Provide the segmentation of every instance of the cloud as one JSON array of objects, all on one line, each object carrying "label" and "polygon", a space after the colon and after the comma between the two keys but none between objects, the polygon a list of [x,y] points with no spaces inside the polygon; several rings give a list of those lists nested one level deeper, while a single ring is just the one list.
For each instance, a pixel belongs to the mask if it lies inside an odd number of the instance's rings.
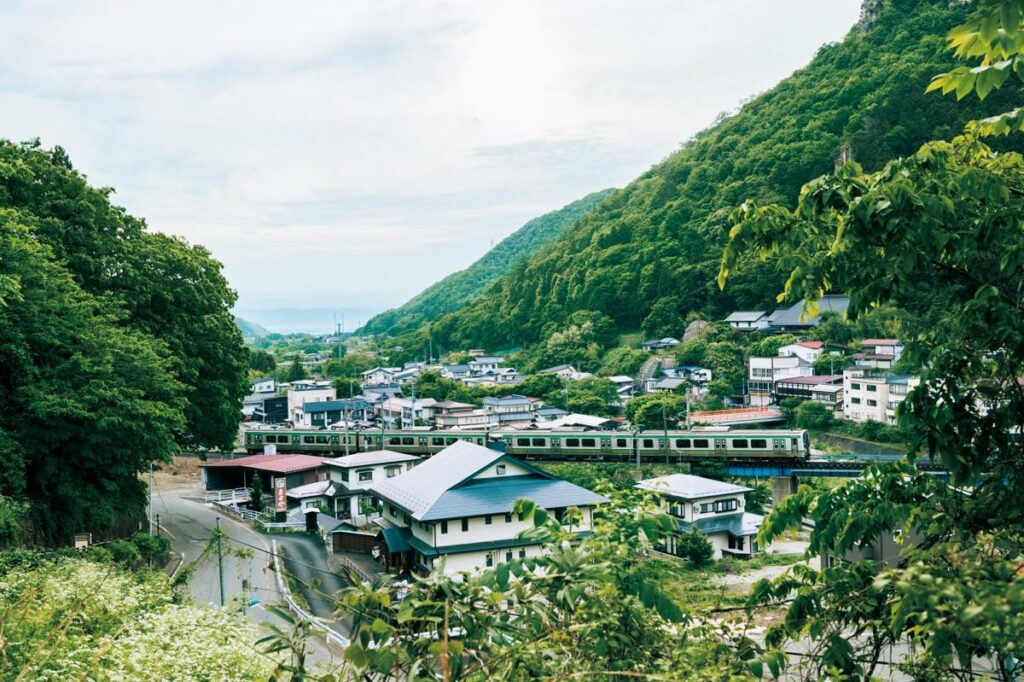
[{"label": "cloud", "polygon": [[25,0],[0,4],[0,134],[15,140],[38,136],[47,144],[61,144],[94,183],[116,187],[116,200],[157,228],[207,245],[220,260],[245,305],[258,306],[271,297],[310,306],[345,306],[369,299],[391,304],[478,258],[490,245],[533,217],[600,188],[627,183],[745,96],[767,88],[809,59],[821,43],[840,38],[856,20],[859,0],[805,0],[694,2],[669,0],[485,3],[466,0],[447,2],[66,2]]}]

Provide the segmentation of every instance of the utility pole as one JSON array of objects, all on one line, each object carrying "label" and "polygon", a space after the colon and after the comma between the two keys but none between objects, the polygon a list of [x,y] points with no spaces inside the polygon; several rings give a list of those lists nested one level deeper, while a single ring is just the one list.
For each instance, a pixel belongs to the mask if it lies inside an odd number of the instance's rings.
[{"label": "utility pole", "polygon": [[225,604],[224,583],[222,553],[222,534],[220,528],[220,518],[217,516],[216,521],[217,558],[218,562],[219,588],[220,604],[222,608]]},{"label": "utility pole", "polygon": [[149,534],[153,535],[154,528],[153,519],[153,501],[154,479],[154,474],[153,463],[150,461],[149,474],[149,512],[148,516],[149,524]]}]

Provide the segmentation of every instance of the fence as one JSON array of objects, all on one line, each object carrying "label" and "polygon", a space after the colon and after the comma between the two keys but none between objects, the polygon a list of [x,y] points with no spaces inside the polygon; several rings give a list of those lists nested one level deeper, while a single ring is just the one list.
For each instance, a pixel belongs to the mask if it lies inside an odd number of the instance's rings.
[{"label": "fence", "polygon": [[278,588],[284,597],[290,609],[297,615],[324,633],[325,638],[329,641],[337,644],[344,648],[349,646],[350,640],[315,618],[296,603],[292,597],[285,583],[280,565],[277,548],[276,541],[272,541],[272,552],[274,563],[274,568],[277,580]]},{"label": "fence", "polygon": [[230,489],[206,491],[204,495],[204,501],[212,503],[228,503],[236,505],[239,503],[250,501],[251,493],[248,488]]},{"label": "fence", "polygon": [[373,582],[375,576],[371,574],[347,557],[336,553],[334,555],[342,566],[351,571],[363,581],[366,582]]},{"label": "fence", "polygon": [[243,509],[234,504],[229,504],[225,502],[213,502],[214,505],[221,511],[241,520],[251,521],[259,519],[259,513],[253,510]]}]

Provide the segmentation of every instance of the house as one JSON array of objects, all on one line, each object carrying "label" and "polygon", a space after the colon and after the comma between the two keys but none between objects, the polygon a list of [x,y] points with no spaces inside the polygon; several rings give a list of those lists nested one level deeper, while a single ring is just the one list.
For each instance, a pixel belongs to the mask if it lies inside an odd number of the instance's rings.
[{"label": "house", "polygon": [[898,339],[865,339],[860,342],[861,352],[853,354],[852,358],[857,365],[869,367],[876,369],[891,369],[900,360],[903,350],[903,344]]},{"label": "house", "polygon": [[442,401],[436,403],[433,407],[434,416],[447,415],[463,412],[468,412],[474,410],[474,405],[455,401]]},{"label": "house", "polygon": [[539,407],[535,412],[537,422],[552,421],[569,415],[570,413],[564,409],[552,406]]},{"label": "house", "polygon": [[670,337],[666,337],[661,339],[656,339],[644,341],[640,344],[642,349],[648,351],[654,351],[672,348],[680,344],[680,340]]},{"label": "house", "polygon": [[801,341],[792,344],[788,344],[780,347],[777,354],[780,357],[798,357],[807,362],[812,363],[820,357],[824,351],[825,346],[824,342],[818,341]]},{"label": "house", "polygon": [[320,383],[293,382],[287,393],[288,417],[294,424],[302,423],[304,406],[308,403],[332,400],[336,399],[336,391],[328,381],[326,387]]},{"label": "house", "polygon": [[470,357],[475,358],[486,356],[486,349],[470,349],[467,353]]},{"label": "house", "polygon": [[276,396],[262,398],[261,405],[256,407],[252,414],[252,420],[268,424],[276,424],[284,422],[288,419],[288,396]]},{"label": "house", "polygon": [[254,415],[263,405],[264,400],[267,398],[276,397],[276,393],[272,392],[264,392],[262,393],[255,393],[248,395],[243,398],[242,411],[243,416],[247,419],[255,419]]},{"label": "house", "polygon": [[766,326],[775,331],[805,331],[814,327],[820,322],[821,315],[828,312],[834,313],[840,316],[845,316],[849,303],[849,297],[841,295],[825,295],[817,302],[818,314],[810,317],[804,316],[804,307],[806,300],[798,302],[789,308],[775,311],[769,318]]},{"label": "house", "polygon": [[744,331],[750,331],[764,329],[768,328],[767,316],[764,311],[737,311],[730,314],[725,320],[733,329]]},{"label": "house", "polygon": [[812,400],[822,403],[836,411],[842,410],[843,392],[843,375],[819,375],[817,376],[799,376],[782,379],[775,382],[775,395],[777,402],[790,397],[806,400]]},{"label": "house", "polygon": [[624,402],[635,395],[636,385],[632,377],[625,375],[615,375],[607,378],[615,384],[620,404]]},{"label": "house", "polygon": [[497,413],[482,409],[475,409],[466,411],[458,411],[435,415],[435,423],[437,427],[449,429],[487,429],[496,428],[499,423],[499,417]]},{"label": "house", "polygon": [[534,412],[540,405],[540,401],[534,398],[513,394],[513,395],[498,397],[485,397],[482,402],[485,410],[498,414],[509,413]]},{"label": "house", "polygon": [[332,459],[326,461],[328,475],[326,482],[330,484],[332,493],[330,501],[329,512],[337,518],[359,525],[367,522],[377,511],[376,499],[370,492],[372,486],[409,471],[421,462],[422,458],[413,455],[384,450],[377,450],[352,454]]},{"label": "house", "polygon": [[491,356],[478,356],[469,362],[469,367],[472,374],[478,375],[488,371],[497,371],[503,361],[503,357]]},{"label": "house", "polygon": [[442,368],[441,373],[443,377],[451,379],[460,380],[468,378],[472,375],[470,367],[468,364],[455,364],[453,365],[444,365]]},{"label": "house", "polygon": [[567,364],[563,364],[538,371],[537,374],[553,374],[558,376],[565,380],[569,380],[573,381],[591,377],[592,373],[582,372],[571,365]]},{"label": "house", "polygon": [[651,392],[675,392],[681,390],[685,390],[689,383],[686,379],[675,377],[663,377],[651,386]]},{"label": "house", "polygon": [[851,421],[858,422],[876,421],[891,425],[896,425],[896,408],[905,398],[911,389],[918,385],[919,381],[917,377],[882,372],[868,367],[857,366],[844,370],[843,377],[844,400],[843,405],[843,417]]},{"label": "house", "polygon": [[377,409],[379,418],[389,427],[395,427],[400,421],[403,426],[425,425],[434,419],[433,407],[437,403],[433,398],[420,399],[392,397],[380,403]]},{"label": "house", "polygon": [[301,422],[303,426],[312,427],[329,427],[334,424],[357,421],[367,421],[371,415],[371,407],[368,402],[360,398],[344,399],[313,402],[305,404],[302,409]]},{"label": "house", "polygon": [[776,401],[775,385],[779,380],[793,377],[813,375],[813,365],[795,354],[787,357],[779,357],[775,356],[763,357],[752,356],[748,360],[748,382],[749,404],[753,406],[766,406]]},{"label": "house", "polygon": [[251,384],[251,393],[257,394],[260,393],[275,393],[277,389],[276,381],[271,377],[265,377],[254,380]]},{"label": "house", "polygon": [[395,375],[403,370],[399,368],[387,368],[378,366],[361,373],[363,387],[385,385],[398,382],[395,381]]},{"label": "house", "polygon": [[[757,545],[756,536],[763,520],[762,516],[745,512],[745,493],[751,489],[745,487],[688,474],[674,474],[640,481],[635,488],[655,493],[658,497],[663,510],[679,522],[679,532],[687,532],[693,527],[702,533],[714,548],[714,558],[719,559],[726,555],[750,558],[763,549]],[[680,555],[675,537],[669,536],[659,548],[663,552],[674,555]]]},{"label": "house", "polygon": [[383,534],[383,551],[388,565],[405,565],[425,573],[442,565],[446,574],[486,569],[521,558],[540,555],[543,547],[534,539],[520,536],[534,524],[512,511],[517,500],[529,499],[545,509],[569,530],[578,534],[591,532],[593,507],[609,501],[600,495],[557,478],[537,468],[502,453],[464,441],[459,441],[436,454],[412,470],[373,485],[372,494],[380,501],[382,522],[394,530]]},{"label": "house", "polygon": [[698,386],[702,386],[713,380],[713,370],[699,366],[687,365],[680,365],[674,368],[675,376],[681,378],[685,379]]},{"label": "house", "polygon": [[201,479],[207,490],[217,490],[250,487],[257,473],[260,475],[263,491],[273,492],[276,479],[284,478],[288,489],[326,479],[325,462],[326,458],[308,455],[252,455],[226,460],[211,460],[201,464]]}]

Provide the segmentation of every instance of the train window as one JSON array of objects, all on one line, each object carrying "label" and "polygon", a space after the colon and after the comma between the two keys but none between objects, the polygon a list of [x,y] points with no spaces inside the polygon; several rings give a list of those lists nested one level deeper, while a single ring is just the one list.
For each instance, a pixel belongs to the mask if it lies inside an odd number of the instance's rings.
[{"label": "train window", "polygon": [[302,442],[305,443],[314,443],[316,439],[312,436],[303,436],[302,438]]},{"label": "train window", "polygon": [[451,444],[455,443],[458,439],[453,437],[450,437],[445,439],[446,444],[450,445]]},{"label": "train window", "polygon": [[747,439],[732,439],[732,447],[735,449],[744,449],[749,447],[749,443]]},{"label": "train window", "polygon": [[676,439],[675,444],[675,448],[690,448],[691,443],[690,439]]},{"label": "train window", "polygon": [[580,444],[580,439],[576,438],[567,438],[565,442],[566,447],[578,447]]},{"label": "train window", "polygon": [[693,439],[693,447],[700,449],[705,449],[709,447],[709,443],[708,439]]},{"label": "train window", "polygon": [[403,437],[402,440],[402,445],[412,445],[415,443],[415,439],[412,437]]},{"label": "train window", "polygon": [[445,443],[445,439],[442,437],[432,437],[431,440],[431,444],[435,446],[443,446]]},{"label": "train window", "polygon": [[530,446],[530,439],[528,438],[517,438],[516,441],[516,445],[519,446]]},{"label": "train window", "polygon": [[325,444],[328,443],[328,436],[319,435],[317,436],[316,437],[316,442],[321,444]]},{"label": "train window", "polygon": [[542,447],[546,445],[544,438],[532,438],[532,447]]},{"label": "train window", "polygon": [[623,438],[619,438],[617,439],[616,440],[616,447],[621,448],[623,448],[628,447],[627,440],[628,439]]},{"label": "train window", "polygon": [[398,437],[391,436],[393,437],[388,437],[388,444],[391,445],[398,445],[401,443],[401,439]]},{"label": "train window", "polygon": [[483,444],[483,440],[482,438],[478,438],[477,437],[476,442],[478,445],[482,445]]},{"label": "train window", "polygon": [[582,441],[582,447],[596,447],[596,440],[592,438],[583,438]]},{"label": "train window", "polygon": [[751,448],[767,448],[767,439],[751,439]]},{"label": "train window", "polygon": [[654,440],[652,439],[644,439],[642,442],[643,447],[646,448],[654,448]]}]

